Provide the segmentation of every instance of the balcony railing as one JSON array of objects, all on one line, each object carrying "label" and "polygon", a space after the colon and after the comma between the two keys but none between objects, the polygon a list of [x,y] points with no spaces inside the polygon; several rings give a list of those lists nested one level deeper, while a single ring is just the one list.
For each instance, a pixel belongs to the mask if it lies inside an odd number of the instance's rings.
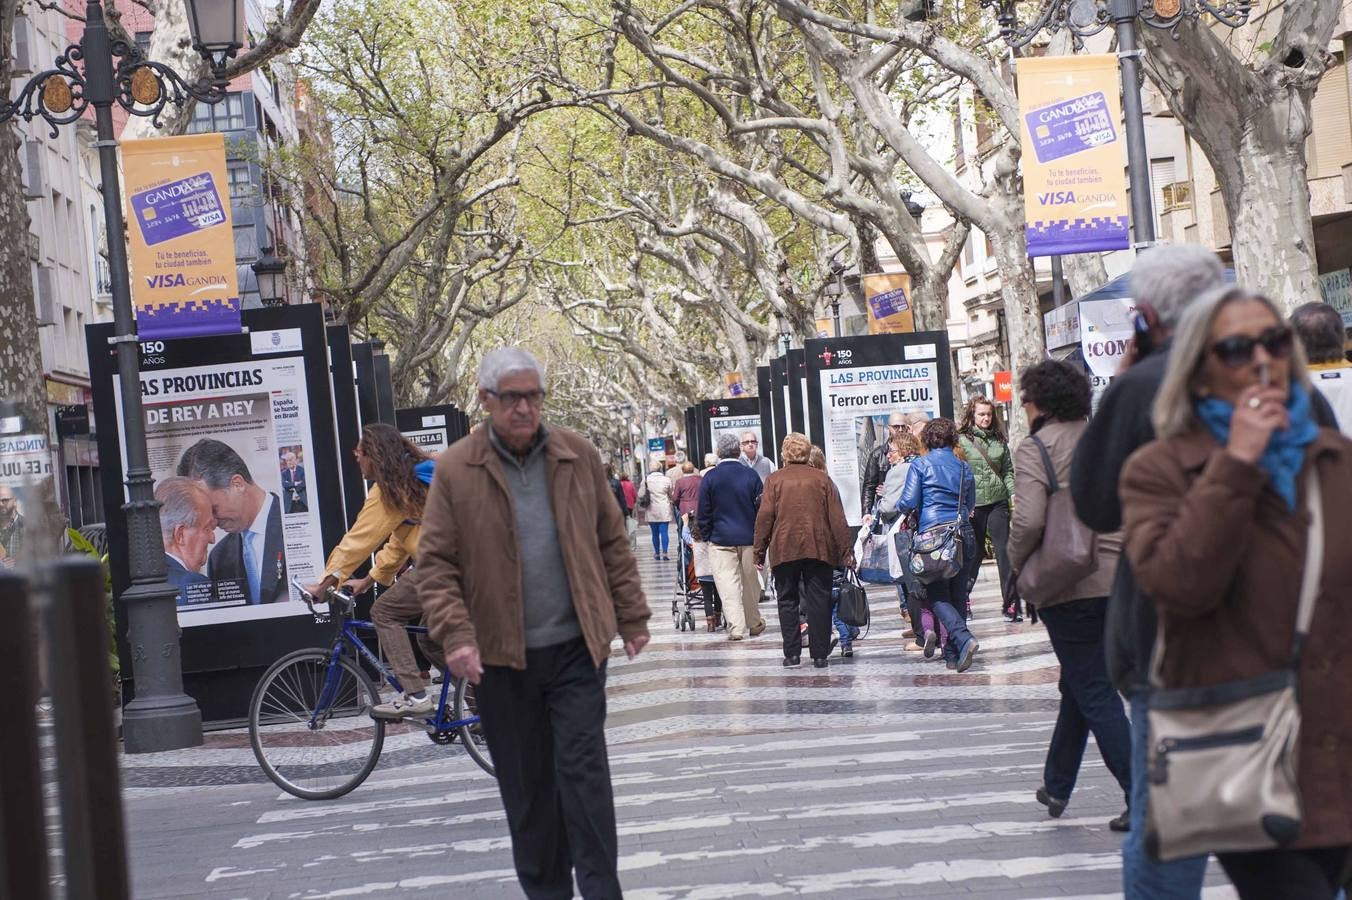
[{"label": "balcony railing", "polygon": [[1162,189],[1163,212],[1179,209],[1191,209],[1193,202],[1192,183],[1184,181],[1165,185]]}]

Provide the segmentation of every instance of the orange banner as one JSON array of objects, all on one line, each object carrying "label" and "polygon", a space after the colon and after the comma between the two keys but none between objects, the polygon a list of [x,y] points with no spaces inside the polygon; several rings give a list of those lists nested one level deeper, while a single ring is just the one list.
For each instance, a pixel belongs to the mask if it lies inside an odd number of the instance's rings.
[{"label": "orange banner", "polygon": [[732,372],[724,374],[725,387],[728,397],[733,398],[744,396],[746,392],[741,372]]},{"label": "orange banner", "polygon": [[862,283],[868,312],[868,330],[869,334],[909,333],[915,330],[912,306],[910,300],[910,277],[906,272],[892,273],[876,273],[863,276]]}]

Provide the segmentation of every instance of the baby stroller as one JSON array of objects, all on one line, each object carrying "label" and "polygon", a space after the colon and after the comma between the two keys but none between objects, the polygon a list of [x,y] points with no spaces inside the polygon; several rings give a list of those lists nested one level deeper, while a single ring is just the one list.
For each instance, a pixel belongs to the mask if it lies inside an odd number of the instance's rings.
[{"label": "baby stroller", "polygon": [[[705,618],[703,593],[696,569],[694,540],[691,529],[690,516],[683,516],[679,521],[679,539],[677,543],[678,559],[678,572],[672,606],[673,622],[680,631],[695,631],[697,619]],[[715,612],[716,627],[724,626],[721,609]]]}]

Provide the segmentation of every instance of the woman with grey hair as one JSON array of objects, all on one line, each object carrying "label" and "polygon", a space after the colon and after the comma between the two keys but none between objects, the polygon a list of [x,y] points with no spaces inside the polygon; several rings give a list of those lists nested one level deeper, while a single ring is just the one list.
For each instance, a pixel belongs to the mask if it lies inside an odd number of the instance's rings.
[{"label": "woman with grey hair", "polygon": [[673,482],[664,472],[665,457],[660,454],[653,454],[650,462],[651,470],[644,482],[640,505],[646,497],[646,519],[651,531],[654,560],[669,560],[669,527],[673,517]]},{"label": "woman with grey hair", "polygon": [[[1334,898],[1352,855],[1352,765],[1352,681],[1347,677],[1346,654],[1352,643],[1352,618],[1346,614],[1346,585],[1352,582],[1352,444],[1335,430],[1317,426],[1303,354],[1273,302],[1240,288],[1220,288],[1197,300],[1185,312],[1175,333],[1169,363],[1152,415],[1159,439],[1137,451],[1124,469],[1121,486],[1126,552],[1139,584],[1160,612],[1160,633],[1152,668],[1155,688],[1209,688],[1295,668],[1301,719],[1295,754],[1302,818],[1297,836],[1277,848],[1215,853],[1242,899]],[[1296,637],[1296,619],[1313,519],[1309,502],[1316,495],[1322,505],[1324,553],[1310,564],[1318,566],[1312,624],[1304,641]],[[1150,772],[1166,771],[1169,753],[1216,752],[1189,748],[1172,749],[1151,742]],[[1133,803],[1132,830],[1143,827],[1137,803]]]}]

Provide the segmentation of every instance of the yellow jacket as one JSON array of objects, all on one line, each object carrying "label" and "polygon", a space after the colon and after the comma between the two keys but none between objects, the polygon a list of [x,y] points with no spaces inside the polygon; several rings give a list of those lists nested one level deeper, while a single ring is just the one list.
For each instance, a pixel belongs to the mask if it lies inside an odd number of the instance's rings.
[{"label": "yellow jacket", "polygon": [[340,582],[350,578],[353,572],[379,548],[375,563],[370,572],[373,579],[384,587],[389,585],[407,560],[415,555],[421,530],[420,522],[408,520],[402,513],[391,509],[385,504],[379,485],[373,485],[368,492],[365,502],[355,522],[332,552],[326,564],[324,574],[335,578]]}]

